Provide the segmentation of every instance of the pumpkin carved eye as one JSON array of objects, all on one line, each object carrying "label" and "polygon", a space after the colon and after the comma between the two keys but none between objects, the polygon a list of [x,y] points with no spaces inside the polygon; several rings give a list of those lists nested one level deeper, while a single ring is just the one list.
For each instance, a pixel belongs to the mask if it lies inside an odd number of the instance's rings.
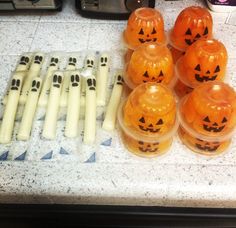
[{"label": "pumpkin carved eye", "polygon": [[214,72],[215,73],[216,73],[220,72],[220,68],[218,64]]},{"label": "pumpkin carved eye", "polygon": [[222,123],[228,122],[226,121],[228,120],[224,117],[222,121]]},{"label": "pumpkin carved eye", "polygon": [[139,119],[139,122],[144,123],[145,123],[145,121],[144,117],[143,117]]},{"label": "pumpkin carved eye", "polygon": [[203,35],[207,35],[208,33],[208,27],[206,27],[204,31]]},{"label": "pumpkin carved eye", "polygon": [[186,35],[192,35],[192,33],[189,27],[185,34]]},{"label": "pumpkin carved eye", "polygon": [[154,27],[151,34],[156,34],[156,31]]},{"label": "pumpkin carved eye", "polygon": [[148,78],[149,76],[147,71],[146,70],[144,74],[143,75],[143,76]]},{"label": "pumpkin carved eye", "polygon": [[208,122],[210,122],[210,120],[208,116],[206,117],[205,117],[203,121]]},{"label": "pumpkin carved eye", "polygon": [[139,33],[140,35],[144,35],[144,32],[142,28],[141,28]]},{"label": "pumpkin carved eye", "polygon": [[195,68],[196,71],[201,71],[201,68],[199,63]]},{"label": "pumpkin carved eye", "polygon": [[163,120],[162,119],[158,119],[160,120],[155,124],[158,125],[162,125],[163,124]]}]

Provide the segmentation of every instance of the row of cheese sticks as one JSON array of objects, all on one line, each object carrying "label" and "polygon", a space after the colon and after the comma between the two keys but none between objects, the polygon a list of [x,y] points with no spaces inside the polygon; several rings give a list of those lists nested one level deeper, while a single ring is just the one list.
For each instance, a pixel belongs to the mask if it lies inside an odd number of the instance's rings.
[{"label": "row of cheese sticks", "polygon": [[[101,55],[100,62],[106,69],[98,67],[97,76],[95,77],[93,58],[89,56],[86,59],[84,69],[81,71],[75,70],[73,66],[76,60],[72,57],[68,58],[67,71],[53,71],[58,69],[58,64],[59,60],[56,56],[52,57],[42,87],[42,79],[37,76],[38,67],[32,67],[36,60],[42,60],[38,54],[34,56],[34,61],[29,68],[30,75],[31,77],[33,69],[36,77],[32,77],[29,84],[28,91],[24,90],[28,77],[27,73],[24,71],[27,65],[20,61],[12,78],[10,87],[8,91],[8,96],[4,98],[6,104],[0,131],[0,143],[10,143],[18,104],[24,104],[24,109],[20,125],[17,136],[17,140],[26,140],[29,138],[36,109],[38,104],[41,106],[47,106],[45,119],[42,136],[48,139],[54,139],[56,134],[56,125],[58,112],[60,107],[67,106],[67,115],[65,131],[65,136],[70,137],[77,137],[79,115],[81,103],[85,103],[84,143],[90,143],[94,142],[96,131],[96,108],[97,104],[106,105],[106,92],[108,69],[108,65],[103,63],[104,59],[107,64],[108,56]],[[107,110],[106,117],[103,125],[105,129],[113,130],[114,126],[116,113],[122,91],[123,79],[121,74],[117,75],[115,84]],[[99,84],[97,83],[100,76],[100,89],[102,89],[102,93],[98,93]],[[20,60],[30,59],[27,55]],[[26,97],[25,102],[22,96],[25,92]],[[23,65],[23,69],[19,67],[19,65]],[[66,99],[65,103],[61,102]]]}]

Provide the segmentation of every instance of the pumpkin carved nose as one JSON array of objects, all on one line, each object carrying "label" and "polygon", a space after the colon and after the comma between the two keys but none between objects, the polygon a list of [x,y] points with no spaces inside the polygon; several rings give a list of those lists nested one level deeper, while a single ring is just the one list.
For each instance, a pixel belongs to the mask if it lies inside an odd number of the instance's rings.
[{"label": "pumpkin carved nose", "polygon": [[214,126],[218,126],[218,124],[216,122],[212,125]]},{"label": "pumpkin carved nose", "polygon": [[152,123],[151,125],[150,123],[149,127],[153,127]]}]

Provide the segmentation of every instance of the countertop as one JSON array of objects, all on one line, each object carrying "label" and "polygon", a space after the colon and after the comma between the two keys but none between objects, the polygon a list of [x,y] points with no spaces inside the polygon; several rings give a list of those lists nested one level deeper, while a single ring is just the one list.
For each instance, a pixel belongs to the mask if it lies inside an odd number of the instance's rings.
[{"label": "countertop", "polygon": [[[236,207],[236,136],[234,136],[232,146],[228,152],[220,156],[213,158],[196,155],[189,150],[176,138],[170,151],[164,156],[150,160],[138,158],[130,154],[119,143],[113,147],[105,146],[97,152],[96,158],[87,162],[77,162],[79,160],[67,159],[32,160],[16,161],[12,159],[0,162],[0,203],[53,203],[132,205],[183,206],[200,207]],[[94,20],[83,18],[76,12],[71,1],[66,0],[62,12],[48,12],[30,13],[26,15],[22,12],[0,13],[0,75],[2,88],[6,88],[7,82],[20,54],[24,52],[39,50],[47,52],[58,50],[73,51],[95,50],[99,51],[108,50],[115,53],[122,49],[121,35],[127,21],[120,21]],[[214,36],[224,43],[229,53],[228,74],[227,81],[236,88],[236,27],[229,13],[212,13],[214,21]],[[175,1],[161,1],[156,1],[156,6],[163,14],[165,21],[165,29],[169,30],[173,25],[176,17],[183,8],[192,5],[205,5],[202,1],[185,0]],[[0,95],[3,96],[5,90],[1,90]]]}]

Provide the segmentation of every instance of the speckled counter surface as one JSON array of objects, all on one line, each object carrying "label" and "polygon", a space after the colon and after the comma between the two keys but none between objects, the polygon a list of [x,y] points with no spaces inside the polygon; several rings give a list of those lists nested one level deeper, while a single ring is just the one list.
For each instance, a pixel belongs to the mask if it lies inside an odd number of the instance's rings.
[{"label": "speckled counter surface", "polygon": [[[0,162],[0,203],[58,203],[144,205],[210,207],[236,207],[236,136],[234,136],[233,143],[228,152],[216,158],[207,158],[193,154],[176,138],[170,152],[162,157],[150,160],[138,158],[126,152],[122,146],[113,148],[105,147],[97,153],[97,161],[84,163],[71,159],[55,159],[44,161],[25,160],[16,162],[12,160]],[[45,52],[59,50],[71,51],[94,50],[111,50],[114,54],[122,48],[121,35],[127,21],[90,20],[78,16],[70,0],[65,2],[63,11],[59,13],[49,12],[25,15],[21,13],[8,14],[0,13],[0,75],[2,88],[6,87],[11,71],[14,67],[19,55],[23,52],[40,50]],[[227,81],[236,88],[236,28],[230,14],[225,13],[219,14],[213,13],[215,37],[221,40],[227,48],[229,53],[228,74]],[[175,2],[159,0],[156,5],[164,15],[166,31],[171,28],[178,13],[185,7],[191,5],[203,5],[203,1],[184,0]],[[0,91],[1,98],[5,91]]]}]

